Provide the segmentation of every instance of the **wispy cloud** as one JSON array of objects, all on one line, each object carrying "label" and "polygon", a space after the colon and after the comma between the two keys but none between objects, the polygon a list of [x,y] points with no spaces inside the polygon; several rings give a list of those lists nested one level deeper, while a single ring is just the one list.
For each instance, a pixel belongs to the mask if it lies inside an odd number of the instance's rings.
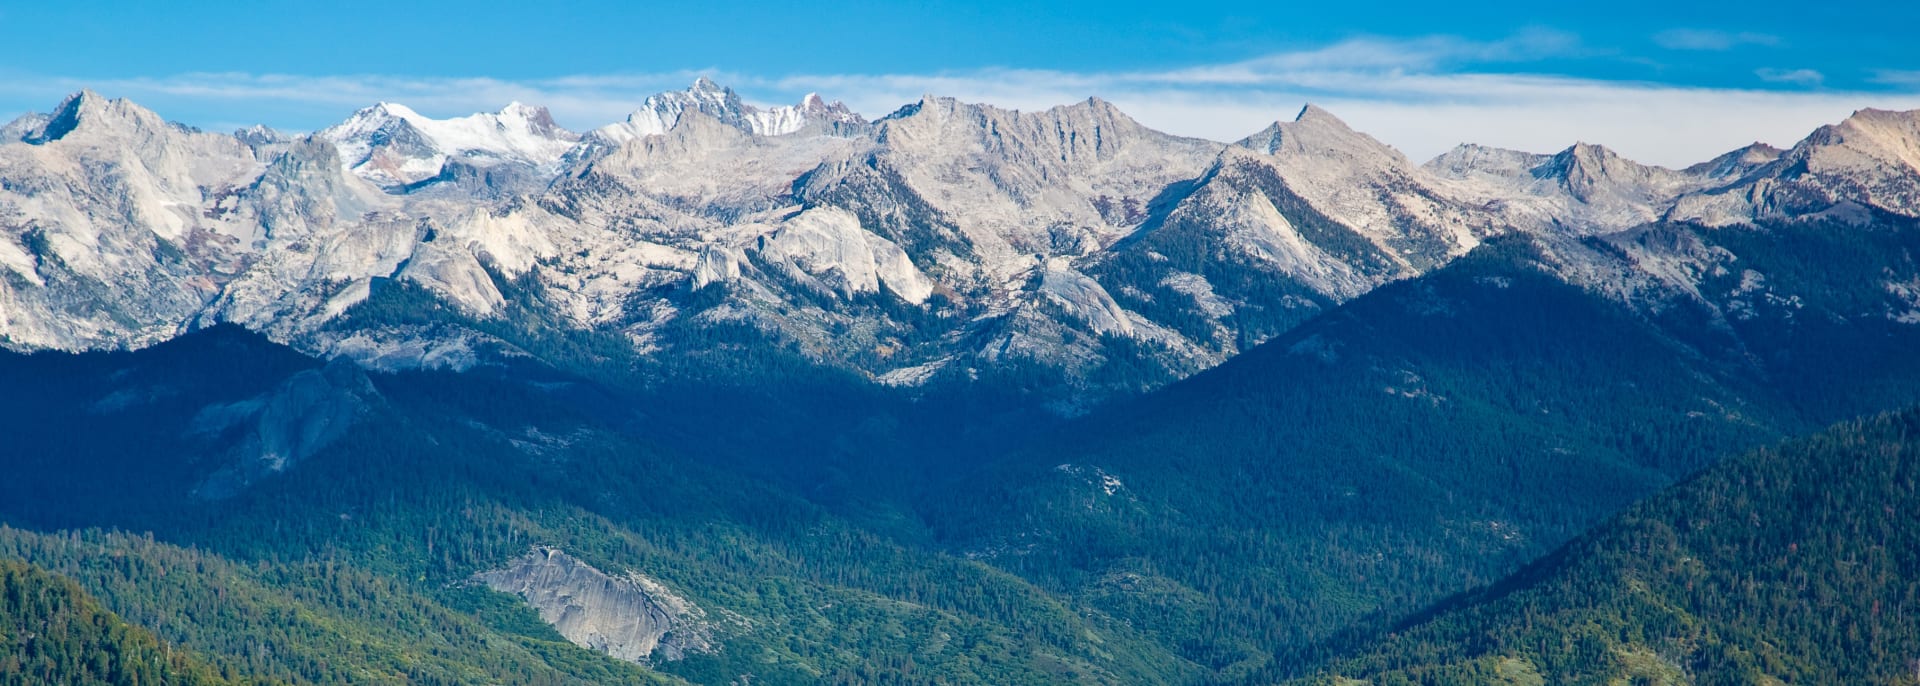
[{"label": "wispy cloud", "polygon": [[[1884,72],[1879,81],[1902,92],[1697,88],[1519,73],[1530,61],[1582,54],[1586,50],[1573,35],[1531,30],[1497,42],[1441,37],[1407,40],[1365,38],[1238,62],[1163,70],[1095,71],[988,69],[932,73],[807,74],[772,76],[711,69],[652,73],[590,74],[531,80],[373,76],[300,76],[227,73],[100,81],[0,74],[0,101],[48,103],[83,86],[141,102],[171,117],[202,124],[249,118],[288,128],[318,128],[376,101],[400,101],[434,117],[495,110],[511,100],[545,104],[565,126],[588,128],[619,120],[653,92],[683,88],[701,74],[732,86],[757,103],[792,102],[809,91],[840,99],[869,116],[881,116],[928,93],[1029,111],[1101,96],[1151,127],[1216,140],[1234,140],[1297,111],[1304,102],[1316,103],[1418,160],[1466,141],[1541,152],[1557,150],[1577,141],[1604,143],[1638,160],[1671,165],[1689,164],[1756,140],[1785,145],[1862,107],[1920,108],[1920,74]],[[1817,86],[1820,75],[1804,70],[1761,70],[1760,79]]]},{"label": "wispy cloud", "polygon": [[1725,51],[1744,46],[1757,46],[1770,47],[1779,45],[1781,41],[1777,36],[1762,33],[1680,28],[1663,31],[1654,35],[1653,40],[1657,45],[1672,50],[1709,51]]},{"label": "wispy cloud", "polygon": [[1756,75],[1764,81],[1772,83],[1783,83],[1807,86],[1819,86],[1824,82],[1825,76],[1821,72],[1810,69],[1788,69],[1762,68],[1755,71]]},{"label": "wispy cloud", "polygon": [[1920,71],[1888,70],[1876,70],[1870,80],[1875,83],[1903,88],[1920,90]]}]

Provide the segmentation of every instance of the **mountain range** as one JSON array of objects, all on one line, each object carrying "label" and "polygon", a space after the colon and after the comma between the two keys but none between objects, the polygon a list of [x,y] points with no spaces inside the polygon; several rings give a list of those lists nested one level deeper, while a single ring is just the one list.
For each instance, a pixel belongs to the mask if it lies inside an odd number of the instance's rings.
[{"label": "mountain range", "polygon": [[[1153,132],[1099,99],[1026,114],[930,96],[873,122],[811,95],[799,105],[760,110],[705,78],[685,91],[652,96],[629,119],[581,135],[561,129],[543,109],[513,103],[498,113],[437,121],[385,102],[308,137],[255,129],[224,136],[173,125],[136,105],[86,92],[8,125],[0,264],[7,269],[0,340],[14,350],[134,349],[219,322],[235,322],[312,353],[384,365],[465,364],[527,342],[485,334],[455,318],[537,317],[566,331],[623,336],[639,355],[668,359],[700,356],[681,341],[722,323],[881,383],[914,386],[1029,365],[1064,383],[1063,406],[1152,387],[1208,367],[1381,284],[1429,272],[1492,237],[1519,234],[1566,241],[1668,218],[1711,226],[1827,213],[1912,211],[1914,116],[1865,110],[1783,152],[1756,145],[1681,171],[1640,165],[1585,143],[1550,156],[1464,146],[1421,166],[1314,106],[1230,146]],[[338,319],[380,282],[418,287],[453,307],[445,325],[465,334],[423,337],[407,327],[342,327]]]},{"label": "mountain range", "polygon": [[[1031,113],[929,96],[872,121],[817,96],[765,109],[704,78],[598,130],[569,132],[533,105],[439,121],[385,102],[312,134],[199,131],[88,90],[0,128],[0,415],[9,478],[0,484],[0,559],[79,650],[121,645],[177,679],[312,683],[1351,683],[1903,681],[1905,634],[1868,628],[1917,587],[1893,562],[1915,552],[1897,519],[1871,518],[1881,549],[1855,545],[1867,509],[1904,507],[1850,464],[1899,482],[1905,414],[1840,427],[1827,437],[1720,461],[1920,398],[1920,113],[1862,110],[1782,150],[1757,143],[1680,170],[1639,164],[1590,143],[1543,155],[1467,144],[1420,164],[1314,106],[1231,144],[1157,133],[1098,98]],[[1815,574],[1884,603],[1828,627],[1787,618],[1833,606],[1788,599]],[[1725,543],[1742,516],[1785,511],[1764,540],[1830,541],[1813,563]],[[46,674],[66,653],[37,653],[0,673]],[[1815,502],[1813,482],[1863,489],[1859,498]],[[1692,582],[1767,598],[1726,606]],[[151,640],[181,652],[151,663]]]}]

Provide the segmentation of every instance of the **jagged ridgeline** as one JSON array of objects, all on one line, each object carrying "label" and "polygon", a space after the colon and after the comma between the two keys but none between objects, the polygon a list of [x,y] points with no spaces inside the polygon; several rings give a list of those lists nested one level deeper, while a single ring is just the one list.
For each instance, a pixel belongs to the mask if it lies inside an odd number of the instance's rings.
[{"label": "jagged ridgeline", "polygon": [[[1727,455],[1920,397],[1920,115],[1865,110],[1784,150],[1755,145],[1682,170],[1644,166],[1584,143],[1547,156],[1466,145],[1422,166],[1314,106],[1232,145],[1156,133],[1099,99],[1028,113],[930,96],[873,121],[812,95],[795,106],[760,108],[707,80],[648,99],[626,122],[574,134],[536,106],[437,120],[389,102],[313,135],[200,132],[88,91],[0,131],[0,523],[0,554],[75,582],[101,606],[226,678],[312,683],[1259,683],[1302,675],[1418,615],[1424,607],[1504,577],[1635,502]],[[1768,675],[1881,678],[1876,662],[1836,673],[1788,645],[1832,646],[1831,635],[1784,623],[1764,643],[1720,636],[1724,659],[1616,638],[1601,651],[1641,665],[1649,650],[1695,678],[1724,665],[1790,664]],[[1353,674],[1460,675],[1481,667],[1598,678],[1639,672],[1567,671],[1550,650],[1430,649],[1433,671],[1350,656]]]},{"label": "jagged ridgeline", "polygon": [[[171,124],[140,106],[86,92],[7,125],[0,162],[0,270],[0,341],[13,350],[137,348],[219,322],[237,323],[308,352],[385,368],[464,367],[529,351],[555,365],[643,375],[732,368],[736,348],[766,349],[892,387],[989,382],[1040,390],[1062,406],[1152,387],[1210,366],[1380,284],[1430,271],[1495,234],[1596,235],[1667,216],[1718,225],[1844,206],[1908,213],[1914,190],[1900,136],[1912,133],[1912,115],[1865,112],[1784,152],[1757,145],[1681,171],[1638,165],[1590,144],[1546,156],[1466,146],[1422,166],[1315,107],[1232,145],[1157,133],[1099,99],[1030,113],[929,97],[872,122],[812,95],[796,106],[759,109],[704,78],[687,90],[650,97],[628,120],[578,135],[560,127],[544,109],[515,103],[496,113],[438,120],[383,102],[311,136],[255,128],[224,136]],[[396,283],[420,289],[440,306],[394,318],[365,307]]]}]

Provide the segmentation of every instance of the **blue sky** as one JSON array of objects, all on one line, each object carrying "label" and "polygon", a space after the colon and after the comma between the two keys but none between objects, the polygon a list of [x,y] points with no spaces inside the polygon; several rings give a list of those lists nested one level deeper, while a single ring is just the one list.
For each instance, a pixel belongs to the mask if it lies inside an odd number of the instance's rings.
[{"label": "blue sky", "polygon": [[418,2],[414,3],[56,2],[0,5],[0,111],[44,110],[80,86],[136,100],[171,118],[213,129],[259,122],[297,131],[322,127],[375,100],[399,101],[436,117],[496,109],[511,99],[549,105],[563,125],[587,129],[619,118],[646,96],[708,74],[759,103],[789,102],[812,90],[877,117],[928,92],[1031,110],[1098,94],[1159,129],[1220,139],[1237,138],[1312,101],[1420,159],[1463,140],[1546,151],[1580,140],[1605,143],[1643,160],[1679,165],[1755,139],[1783,145],[1860,107],[1920,108],[1920,2],[1712,3],[1620,1],[1602,3],[1348,2],[1103,3],[869,2],[665,5],[625,2]]}]

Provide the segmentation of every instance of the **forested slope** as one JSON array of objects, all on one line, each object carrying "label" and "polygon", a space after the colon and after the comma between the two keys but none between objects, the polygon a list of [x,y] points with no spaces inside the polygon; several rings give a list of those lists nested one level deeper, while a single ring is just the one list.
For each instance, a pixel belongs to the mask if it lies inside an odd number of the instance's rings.
[{"label": "forested slope", "polygon": [[1336,661],[1317,682],[1338,683],[1354,677],[1378,684],[1618,683],[1701,684],[1795,683],[1911,684],[1920,679],[1920,578],[1920,526],[1912,515],[1920,505],[1920,412],[1911,411],[1838,425],[1823,433],[1731,459],[1622,513],[1547,559],[1484,591],[1468,594],[1410,621],[1364,651]]},{"label": "forested slope", "polygon": [[176,650],[160,641],[150,632],[130,624],[105,609],[76,584],[37,567],[11,559],[0,559],[0,683],[9,686],[39,686],[49,684],[68,686],[222,686],[255,682],[222,674],[185,650]]}]

